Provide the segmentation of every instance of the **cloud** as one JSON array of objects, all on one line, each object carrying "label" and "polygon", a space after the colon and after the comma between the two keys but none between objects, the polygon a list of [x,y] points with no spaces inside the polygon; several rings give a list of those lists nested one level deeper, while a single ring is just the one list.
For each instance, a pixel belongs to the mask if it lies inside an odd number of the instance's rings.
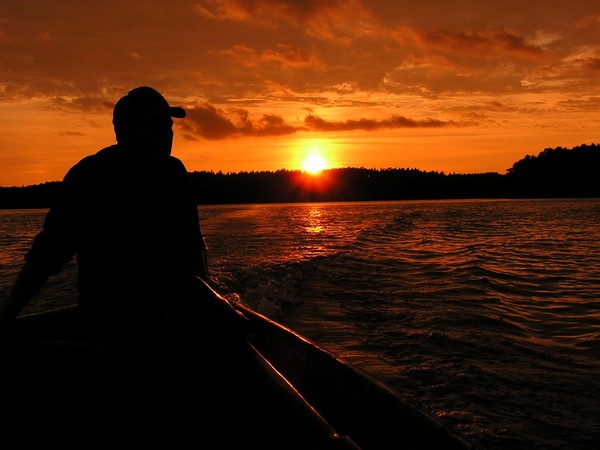
[{"label": "cloud", "polygon": [[[215,21],[237,22],[245,27],[261,27],[277,29],[270,47],[265,48],[265,43],[242,41],[218,52],[229,67],[237,87],[242,79],[264,86],[267,80],[300,92],[332,89],[332,86],[355,85],[367,95],[382,88],[398,95],[409,93],[428,97],[446,93],[490,92],[501,93],[534,88],[522,84],[520,80],[530,76],[535,65],[553,63],[555,56],[545,47],[561,37],[552,31],[543,32],[533,28],[524,31],[504,25],[482,28],[474,23],[469,27],[453,20],[443,21],[414,22],[399,13],[393,20],[382,14],[382,5],[355,0],[337,1],[315,0],[203,0],[196,5],[196,11],[200,16]],[[306,82],[307,74],[297,69],[319,70],[318,78],[311,74],[311,83]],[[257,69],[242,73],[239,67]],[[404,6],[407,11],[412,11],[413,7]],[[254,33],[265,33],[257,28]]]},{"label": "cloud", "polygon": [[295,46],[283,44],[277,44],[275,49],[267,49],[263,51],[258,51],[246,45],[235,45],[228,49],[215,53],[225,57],[226,61],[231,64],[254,68],[266,64],[273,63],[284,69],[313,68],[322,71],[325,67],[324,63],[314,53],[305,51]]},{"label": "cloud", "polygon": [[281,67],[292,68],[311,67],[321,69],[325,68],[323,64],[316,55],[308,53],[296,47],[280,44],[277,45],[277,50],[266,50],[262,56],[262,60],[266,62],[277,62]]},{"label": "cloud", "polygon": [[365,7],[360,0],[305,0],[301,1],[293,0],[205,0],[195,4],[195,11],[199,16],[212,20],[242,22],[270,28],[281,28],[287,26],[292,26],[302,30],[308,35],[347,46],[351,43],[356,36],[368,34],[377,23],[370,10]]},{"label": "cloud", "polygon": [[55,133],[58,136],[85,136],[86,134],[81,132],[67,131],[63,131]]},{"label": "cloud", "polygon": [[534,40],[530,41],[516,32],[501,28],[489,30],[469,29],[461,29],[457,30],[415,26],[401,20],[394,26],[386,26],[382,20],[374,15],[373,11],[358,0],[205,0],[195,5],[196,12],[201,16],[210,20],[243,22],[247,24],[274,28],[295,27],[305,35],[347,47],[358,42],[379,42],[383,49],[392,49],[396,46],[421,49],[427,51],[441,51],[489,56],[510,55],[521,58],[538,60],[545,57],[543,50]]},{"label": "cloud", "polygon": [[396,115],[380,120],[362,118],[343,121],[328,121],[318,116],[311,114],[305,117],[303,125],[295,126],[290,124],[281,116],[266,113],[257,119],[251,119],[248,111],[241,108],[218,108],[206,102],[193,108],[187,108],[187,116],[185,121],[177,122],[183,132],[184,139],[193,140],[201,138],[211,140],[217,140],[235,137],[250,136],[273,136],[291,134],[301,131],[316,132],[331,132],[361,130],[372,131],[383,129],[416,128],[437,128],[451,126],[464,126],[468,124],[460,122],[438,120],[430,118],[419,120]]},{"label": "cloud", "polygon": [[294,127],[286,123],[284,119],[279,116],[266,114],[254,121],[250,120],[248,111],[241,108],[233,108],[223,109],[207,103],[187,109],[187,120],[182,122],[181,126],[187,139],[194,139],[196,135],[209,140],[214,140],[244,136],[268,136],[290,134],[297,131]]},{"label": "cloud", "polygon": [[92,96],[87,96],[67,98],[68,97],[57,96],[48,99],[49,108],[51,109],[70,112],[76,111],[77,112],[103,112],[112,111],[114,104],[100,97]]},{"label": "cloud", "polygon": [[525,59],[541,60],[547,58],[542,48],[532,43],[528,43],[524,37],[512,32],[503,29],[491,30],[465,30],[455,31],[412,28],[406,31],[406,35],[412,35],[415,42],[425,49],[454,52],[464,55],[484,55],[490,57],[504,55],[510,55]]},{"label": "cloud", "polygon": [[284,21],[298,25],[304,25],[324,19],[329,22],[332,18],[365,16],[370,17],[371,15],[358,0],[305,0],[301,1],[293,0],[203,0],[195,4],[195,12],[201,16],[213,20],[246,21],[264,25],[272,25],[276,22]]},{"label": "cloud", "polygon": [[386,119],[377,120],[361,118],[362,119],[352,119],[344,121],[327,121],[317,116],[310,115],[305,118],[305,123],[310,130],[315,131],[340,131],[363,130],[369,131],[383,129],[414,128],[437,128],[449,126],[455,126],[466,125],[451,121],[443,121],[429,118],[422,120],[418,120],[407,118],[403,116],[394,115]]},{"label": "cloud", "polygon": [[596,27],[600,26],[600,15],[595,15],[593,16],[589,16],[582,19],[576,24],[576,28],[582,29]]}]

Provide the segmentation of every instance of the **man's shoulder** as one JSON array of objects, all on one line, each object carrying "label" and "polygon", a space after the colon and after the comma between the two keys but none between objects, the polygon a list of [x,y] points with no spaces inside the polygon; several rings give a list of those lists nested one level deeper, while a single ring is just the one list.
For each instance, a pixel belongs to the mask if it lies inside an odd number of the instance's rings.
[{"label": "man's shoulder", "polygon": [[171,166],[172,167],[178,170],[187,172],[187,170],[184,164],[180,159],[176,157],[171,155],[170,157],[169,155],[169,162]]},{"label": "man's shoulder", "polygon": [[89,157],[92,157],[100,158],[107,157],[113,157],[121,153],[118,144],[114,144],[114,145],[109,146],[102,149]]},{"label": "man's shoulder", "polygon": [[112,161],[118,156],[118,145],[113,145],[102,149],[95,153],[84,157],[69,170],[66,177],[86,176],[100,169],[103,165]]},{"label": "man's shoulder", "polygon": [[117,156],[118,152],[118,145],[111,145],[100,150],[93,154],[88,155],[84,157],[77,163],[76,163],[74,167],[83,165],[87,165],[104,160],[111,159]]}]

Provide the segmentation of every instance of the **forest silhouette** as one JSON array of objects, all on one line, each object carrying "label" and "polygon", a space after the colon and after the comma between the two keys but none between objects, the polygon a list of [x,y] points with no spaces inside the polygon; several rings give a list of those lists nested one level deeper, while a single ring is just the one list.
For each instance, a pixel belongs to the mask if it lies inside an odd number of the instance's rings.
[{"label": "forest silhouette", "polygon": [[[561,147],[545,149],[536,156],[529,155],[513,164],[505,173],[446,174],[442,172],[403,168],[373,169],[350,167],[324,170],[316,176],[300,171],[279,170],[274,172],[260,171],[231,173],[200,171],[189,172],[192,188],[198,204],[284,203],[301,202],[404,200],[435,199],[500,198],[575,198],[600,197],[600,144],[585,144],[569,149]],[[0,187],[0,209],[49,208],[61,182],[54,181],[35,185],[18,187]]]}]

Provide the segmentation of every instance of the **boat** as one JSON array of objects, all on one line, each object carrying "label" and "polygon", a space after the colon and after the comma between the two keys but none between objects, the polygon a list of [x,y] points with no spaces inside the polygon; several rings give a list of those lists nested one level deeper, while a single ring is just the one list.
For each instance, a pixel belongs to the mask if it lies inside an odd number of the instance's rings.
[{"label": "boat", "polygon": [[[160,445],[166,448],[224,448],[232,446],[263,450],[279,449],[304,450],[471,449],[471,444],[441,424],[437,419],[368,374],[296,332],[240,303],[229,301],[206,282],[197,278],[195,295],[223,310],[233,308],[244,324],[242,344],[226,345],[215,352],[208,350],[215,345],[207,336],[205,346],[185,346],[184,364],[156,370],[151,366],[131,373],[122,369],[130,366],[136,355],[108,359],[104,351],[79,340],[81,331],[77,326],[77,305],[19,316],[16,336],[4,346],[0,360],[1,448],[37,448],[36,444],[83,448]],[[52,360],[39,348],[53,347]]]}]

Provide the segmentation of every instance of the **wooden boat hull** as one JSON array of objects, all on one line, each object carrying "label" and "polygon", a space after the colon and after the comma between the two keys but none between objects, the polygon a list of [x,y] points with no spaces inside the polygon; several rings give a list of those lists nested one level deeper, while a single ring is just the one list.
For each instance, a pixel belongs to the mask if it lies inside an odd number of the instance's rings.
[{"label": "wooden boat hull", "polygon": [[118,358],[87,342],[80,342],[77,306],[19,317],[17,338],[4,347],[0,361],[0,402],[4,405],[0,425],[4,441],[12,439],[13,445],[2,448],[32,448],[37,439],[67,447],[80,447],[162,444],[174,449],[179,446],[222,447],[234,445],[260,449],[304,449],[379,450],[408,448],[431,449],[464,449],[470,446],[430,417],[371,377],[291,330],[241,304],[232,304],[198,278],[196,296],[226,308],[234,307],[247,318],[247,332],[241,345],[213,353],[204,348],[189,347],[166,365],[164,358],[138,367],[135,353],[124,353]]},{"label": "wooden boat hull", "polygon": [[249,319],[249,339],[261,352],[340,435],[349,437],[362,450],[423,449],[471,449],[470,444],[444,427],[435,419],[362,370],[347,364],[342,359],[288,328],[241,305],[236,305]]}]

